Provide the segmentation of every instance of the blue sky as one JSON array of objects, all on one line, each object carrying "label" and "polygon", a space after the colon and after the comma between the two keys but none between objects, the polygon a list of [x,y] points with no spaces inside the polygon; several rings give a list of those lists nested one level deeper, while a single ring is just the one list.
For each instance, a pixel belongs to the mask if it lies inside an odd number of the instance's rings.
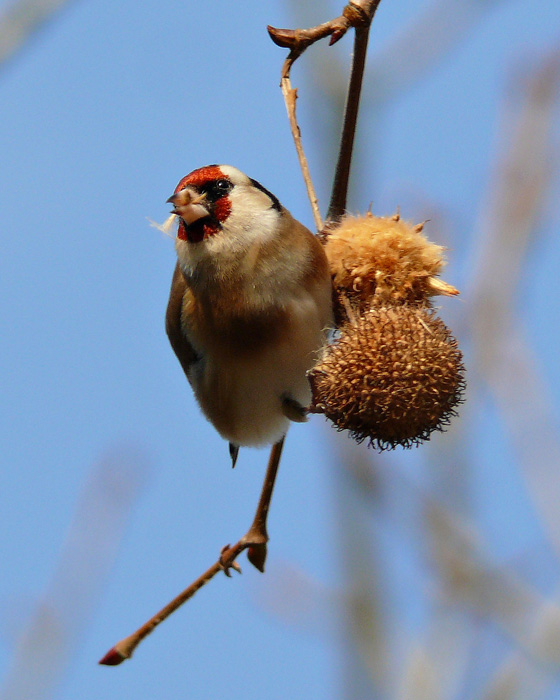
[{"label": "blue sky", "polygon": [[[270,573],[264,578],[245,563],[243,577],[219,577],[140,646],[133,660],[116,669],[97,667],[97,659],[212,563],[223,545],[242,536],[251,519],[266,460],[266,451],[243,450],[235,472],[229,468],[227,447],[200,414],[164,333],[163,318],[175,256],[172,242],[147,222],[167,218],[166,200],[183,174],[207,163],[230,163],[262,182],[302,221],[313,226],[278,85],[283,52],[269,41],[265,25],[292,26],[297,22],[286,3],[97,2],[72,2],[28,41],[24,48],[0,68],[2,253],[0,257],[2,418],[0,424],[3,470],[0,599],[0,674],[12,668],[16,640],[37,604],[55,585],[58,559],[93,467],[108,456],[120,465],[108,470],[125,488],[126,523],[114,522],[120,546],[73,638],[54,698],[131,698],[338,698],[342,665],[339,641],[326,619],[315,630],[287,624],[262,598],[272,575],[286,560],[331,592],[341,582],[335,553],[337,481],[332,468],[333,437],[319,418],[290,430],[271,516]],[[560,9],[552,0],[538,4],[504,0],[471,3],[482,15],[430,71],[377,112],[374,81],[366,82],[360,123],[359,164],[350,207],[390,214],[400,205],[403,215],[417,220],[435,212],[432,238],[449,246],[446,280],[465,290],[475,252],[477,224],[491,180],[493,160],[501,144],[501,105],[508,81],[558,44]],[[478,492],[494,494],[497,510],[483,497],[475,506],[497,558],[514,555],[516,546],[529,546],[538,533],[512,467],[513,456],[496,413],[486,401],[472,457]],[[558,343],[558,202],[551,196],[519,293],[518,310],[529,333],[556,410],[560,393],[560,370],[554,349]],[[330,127],[339,117],[315,91],[305,56],[293,71],[304,138],[325,211],[332,166]],[[370,64],[429,3],[418,0],[382,1],[371,35]],[[422,449],[385,459],[414,481],[425,482]],[[341,8],[308,2],[305,13],[319,24]],[[462,300],[444,304],[443,317],[462,326]],[[346,68],[352,47],[348,36],[333,50]],[[103,513],[91,521],[103,536]],[[122,453],[138,468],[122,467]],[[399,567],[398,537],[392,566]]]}]

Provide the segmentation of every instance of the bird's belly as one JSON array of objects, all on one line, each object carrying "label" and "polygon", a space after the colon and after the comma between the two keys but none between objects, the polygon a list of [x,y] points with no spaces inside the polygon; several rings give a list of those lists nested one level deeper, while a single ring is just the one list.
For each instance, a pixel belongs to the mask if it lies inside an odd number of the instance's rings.
[{"label": "bird's belly", "polygon": [[224,439],[237,445],[251,445],[256,446],[276,442],[287,431],[288,422],[281,410],[281,393],[272,385],[263,381],[265,374],[259,366],[253,369],[239,366],[233,367],[235,374],[225,374],[209,362],[199,387],[194,391],[203,411]]},{"label": "bird's belly", "polygon": [[303,315],[288,327],[277,341],[248,356],[234,354],[218,356],[206,355],[190,377],[197,399],[206,416],[226,440],[238,445],[257,446],[277,442],[286,432],[290,423],[283,413],[282,401],[287,395],[306,407],[310,404],[311,393],[306,373],[316,362],[318,352],[324,341],[324,332],[315,313],[309,316]]}]

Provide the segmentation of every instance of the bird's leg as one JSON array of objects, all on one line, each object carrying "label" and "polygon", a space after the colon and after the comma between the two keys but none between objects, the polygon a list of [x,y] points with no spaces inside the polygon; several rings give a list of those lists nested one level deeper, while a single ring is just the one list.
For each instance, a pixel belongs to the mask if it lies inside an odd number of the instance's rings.
[{"label": "bird's leg", "polygon": [[222,550],[220,561],[223,568],[227,574],[235,558],[239,553],[239,545],[248,549],[247,556],[249,560],[259,571],[264,572],[264,566],[266,558],[268,537],[267,528],[267,518],[276,478],[284,441],[284,437],[272,446],[262,489],[253,521],[248,531],[241,539],[236,547]]}]

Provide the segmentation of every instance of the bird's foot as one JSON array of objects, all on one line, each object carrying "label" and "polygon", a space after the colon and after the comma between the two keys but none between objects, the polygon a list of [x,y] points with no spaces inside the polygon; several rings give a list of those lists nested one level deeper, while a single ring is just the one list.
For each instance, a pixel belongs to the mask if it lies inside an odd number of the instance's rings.
[{"label": "bird's foot", "polygon": [[220,565],[226,576],[231,577],[230,569],[233,569],[240,574],[242,573],[240,565],[232,558],[232,554],[237,556],[234,550],[231,549],[229,543],[221,549],[219,560]]},{"label": "bird's foot", "polygon": [[302,423],[307,421],[308,410],[298,401],[288,394],[284,394],[282,397],[282,412],[290,421]]}]

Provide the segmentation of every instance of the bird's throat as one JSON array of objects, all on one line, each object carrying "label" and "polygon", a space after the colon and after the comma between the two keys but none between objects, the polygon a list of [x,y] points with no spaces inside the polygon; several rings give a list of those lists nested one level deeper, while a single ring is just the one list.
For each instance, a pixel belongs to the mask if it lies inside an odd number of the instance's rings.
[{"label": "bird's throat", "polygon": [[190,224],[187,224],[182,218],[180,221],[179,227],[177,235],[179,239],[188,241],[190,243],[198,243],[211,236],[216,234],[219,230],[219,225],[210,215],[196,220]]}]

